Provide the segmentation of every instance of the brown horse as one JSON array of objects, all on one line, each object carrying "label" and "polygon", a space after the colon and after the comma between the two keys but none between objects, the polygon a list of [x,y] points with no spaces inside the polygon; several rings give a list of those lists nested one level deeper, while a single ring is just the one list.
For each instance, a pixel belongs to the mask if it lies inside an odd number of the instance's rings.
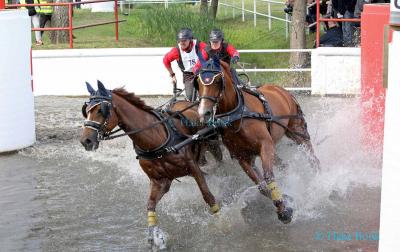
[{"label": "brown horse", "polygon": [[[199,113],[202,122],[214,119],[222,120],[225,125],[230,125],[222,130],[222,139],[232,156],[237,159],[243,169],[258,187],[261,193],[271,198],[277,209],[278,218],[284,223],[291,222],[293,210],[287,205],[274,178],[273,165],[275,151],[274,146],[284,134],[298,144],[303,144],[308,152],[308,157],[311,163],[315,168],[319,168],[319,161],[314,152],[300,106],[292,95],[281,87],[270,85],[265,85],[255,90],[238,88],[234,83],[232,74],[229,65],[216,58],[202,63],[202,68],[196,80],[200,98]],[[263,173],[258,171],[254,164],[257,155],[261,158]]]},{"label": "brown horse", "polygon": [[[148,239],[150,245],[162,249],[166,247],[164,234],[157,225],[156,212],[156,205],[165,193],[169,191],[172,181],[177,178],[188,175],[193,176],[198,185],[204,199],[210,207],[212,213],[217,213],[220,208],[208,187],[204,177],[197,163],[199,150],[195,144],[187,145],[175,153],[165,152],[166,143],[175,143],[181,140],[180,136],[190,134],[198,130],[187,127],[176,118],[172,118],[160,124],[160,113],[155,113],[152,107],[148,106],[138,97],[134,93],[129,93],[122,88],[111,91],[107,90],[102,83],[98,81],[98,91],[95,91],[87,82],[87,88],[90,94],[90,101],[83,106],[82,111],[86,119],[80,141],[87,151],[97,149],[99,144],[99,139],[110,133],[117,125],[128,134],[140,159],[139,164],[150,179],[151,189],[147,204],[149,232]],[[199,119],[196,108],[192,108],[182,112],[185,119],[193,122]],[[187,102],[178,102],[173,110],[181,110],[191,104]]]}]

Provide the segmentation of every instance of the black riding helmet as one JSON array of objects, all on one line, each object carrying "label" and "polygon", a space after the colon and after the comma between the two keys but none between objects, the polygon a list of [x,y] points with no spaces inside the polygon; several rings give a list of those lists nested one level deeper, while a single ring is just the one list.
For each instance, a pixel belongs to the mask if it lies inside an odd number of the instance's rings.
[{"label": "black riding helmet", "polygon": [[187,28],[183,28],[178,32],[177,37],[178,42],[180,40],[192,40],[193,38],[193,33],[191,29]]},{"label": "black riding helmet", "polygon": [[209,41],[223,41],[224,39],[224,35],[222,31],[218,29],[215,29],[211,30],[211,31],[209,35]]}]

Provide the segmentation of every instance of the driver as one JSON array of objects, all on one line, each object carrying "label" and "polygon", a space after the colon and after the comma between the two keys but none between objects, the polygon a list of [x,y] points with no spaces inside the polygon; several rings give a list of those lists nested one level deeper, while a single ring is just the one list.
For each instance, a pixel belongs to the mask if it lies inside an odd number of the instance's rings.
[{"label": "driver", "polygon": [[[239,53],[234,46],[224,41],[224,33],[219,29],[213,29],[209,34],[209,41],[206,47],[201,52],[204,60],[207,60],[211,58],[215,55],[217,55],[219,59],[225,62],[230,65],[230,63],[236,64],[239,60]],[[240,84],[239,79],[235,70],[231,68],[232,75],[236,84]],[[193,69],[193,73],[198,73],[201,67],[201,63],[199,59]]]},{"label": "driver", "polygon": [[193,33],[191,29],[187,28],[182,28],[177,35],[177,46],[173,48],[164,56],[163,61],[164,64],[169,73],[173,83],[176,84],[177,80],[174,72],[171,67],[171,62],[176,60],[178,65],[181,70],[183,74],[183,83],[184,83],[186,99],[193,102],[196,98],[195,90],[193,85],[193,81],[195,77],[193,70],[193,68],[198,60],[198,54],[200,50],[204,50],[206,43],[198,41],[193,38]]}]

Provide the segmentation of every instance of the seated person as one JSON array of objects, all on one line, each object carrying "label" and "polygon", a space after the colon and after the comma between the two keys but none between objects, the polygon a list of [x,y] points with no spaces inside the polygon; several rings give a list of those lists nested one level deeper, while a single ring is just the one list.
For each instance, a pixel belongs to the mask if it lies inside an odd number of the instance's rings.
[{"label": "seated person", "polygon": [[337,22],[331,21],[327,21],[329,22],[325,22],[326,28],[326,33],[321,36],[320,39],[320,46],[323,47],[342,47],[343,45],[343,40],[342,29],[338,26]]},{"label": "seated person", "polygon": [[193,82],[195,76],[192,71],[193,67],[198,59],[198,53],[207,45],[204,43],[194,39],[192,30],[188,28],[182,28],[177,35],[177,46],[173,47],[163,58],[163,62],[166,68],[169,73],[173,83],[176,85],[177,80],[175,74],[172,69],[171,62],[176,61],[183,74],[183,80],[185,88],[186,99],[189,101],[196,101],[196,93],[194,89]]},{"label": "seated person", "polygon": [[[201,51],[202,57],[205,61],[211,58],[215,55],[217,55],[219,59],[225,62],[230,65],[231,62],[235,64],[239,61],[239,52],[230,44],[224,41],[224,35],[222,31],[218,29],[213,29],[209,35],[209,41],[206,47]],[[196,64],[193,68],[193,73],[197,74],[201,67],[201,62],[198,60]],[[231,68],[231,70],[235,83],[239,84],[240,82],[235,70]]]}]

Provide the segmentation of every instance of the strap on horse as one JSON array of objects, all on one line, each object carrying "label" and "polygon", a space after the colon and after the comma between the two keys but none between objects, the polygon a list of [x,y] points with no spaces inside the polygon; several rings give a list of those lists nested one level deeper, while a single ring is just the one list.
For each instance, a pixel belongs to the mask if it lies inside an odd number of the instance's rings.
[{"label": "strap on horse", "polygon": [[[257,119],[265,121],[268,123],[268,131],[271,132],[272,123],[276,123],[287,131],[291,134],[299,136],[307,140],[310,139],[309,135],[303,134],[299,132],[296,132],[288,128],[287,126],[280,122],[280,120],[285,119],[304,119],[303,113],[296,99],[292,96],[297,106],[299,114],[293,115],[288,115],[274,116],[270,107],[267,100],[262,93],[255,89],[251,89],[244,87],[240,89],[234,85],[237,94],[238,104],[235,109],[229,112],[222,114],[216,116],[217,120],[217,125],[230,125],[234,122],[240,119],[246,118]],[[249,110],[247,106],[245,105],[243,96],[242,91],[252,95],[258,98],[263,104],[265,113],[254,112]],[[222,121],[222,123],[218,123],[218,120]],[[304,127],[307,127],[306,123]]]},{"label": "strap on horse", "polygon": [[162,114],[158,112],[154,111],[153,112],[153,113],[159,120],[165,122],[163,123],[166,129],[167,133],[168,136],[166,141],[161,145],[154,149],[150,150],[144,150],[137,146],[138,145],[133,145],[137,155],[136,159],[142,159],[151,160],[161,158],[167,151],[167,147],[171,146],[181,141],[187,137],[183,135],[183,134],[179,132],[173,122],[173,118],[169,117],[171,116],[166,117]]}]

